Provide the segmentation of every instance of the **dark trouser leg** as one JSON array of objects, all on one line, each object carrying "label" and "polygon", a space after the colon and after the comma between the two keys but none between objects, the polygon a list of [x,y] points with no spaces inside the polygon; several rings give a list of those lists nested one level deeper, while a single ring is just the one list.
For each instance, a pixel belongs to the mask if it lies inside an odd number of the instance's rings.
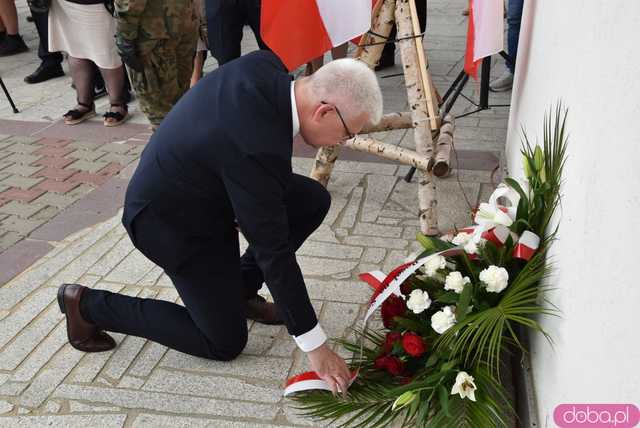
[{"label": "dark trouser leg", "polygon": [[220,66],[241,56],[241,43],[245,18],[241,5],[238,4],[239,0],[205,0],[209,45],[213,57],[215,57]]},{"label": "dark trouser leg", "polygon": [[69,56],[68,59],[73,81],[77,95],[77,102],[89,105],[93,105],[93,84],[95,72],[94,71],[95,64],[88,59],[76,58]]},{"label": "dark trouser leg", "polygon": [[31,11],[38,34],[39,40],[38,55],[41,61],[41,66],[45,68],[60,66],[63,60],[62,52],[49,52],[48,47],[48,13],[44,13]]},{"label": "dark trouser leg", "polygon": [[[427,4],[426,0],[416,0],[416,10],[418,17],[420,29],[421,32],[424,32],[426,28],[427,14]],[[389,43],[385,45],[380,61],[383,63],[388,62],[393,63],[395,55],[395,43]],[[397,29],[395,23],[392,28],[391,32],[389,36],[389,40],[394,40],[397,36]]]},{"label": "dark trouser leg", "polygon": [[252,30],[255,36],[258,45],[260,49],[269,50],[268,46],[264,42],[261,38],[260,34],[260,30],[261,0],[246,0],[247,19],[248,23]]},{"label": "dark trouser leg", "polygon": [[[330,196],[326,189],[316,181],[308,177],[295,174],[285,199],[290,233],[290,244],[293,249],[297,250],[304,242],[320,225],[328,212],[331,201]],[[256,263],[250,246],[239,261],[247,299],[254,296],[261,287],[264,281],[262,273]]]},{"label": "dark trouser leg", "polygon": [[524,0],[509,0],[507,14],[508,31],[507,35],[508,49],[508,53],[512,61],[508,61],[507,65],[510,71],[513,73],[515,69],[515,65],[517,54],[523,6]]},{"label": "dark trouser leg", "polygon": [[[81,303],[81,311],[84,318],[105,330],[146,338],[182,352],[201,357],[218,360],[231,360],[241,352],[247,341],[247,326],[242,281],[240,274],[237,232],[230,227],[223,240],[214,242],[193,256],[174,273],[169,274],[185,306],[159,300],[137,298],[100,290],[86,290]],[[143,251],[160,244],[155,235],[162,232],[155,228],[160,224],[141,213],[142,218],[134,220],[138,247]],[[171,251],[166,248],[159,250],[156,246],[155,251]]]}]

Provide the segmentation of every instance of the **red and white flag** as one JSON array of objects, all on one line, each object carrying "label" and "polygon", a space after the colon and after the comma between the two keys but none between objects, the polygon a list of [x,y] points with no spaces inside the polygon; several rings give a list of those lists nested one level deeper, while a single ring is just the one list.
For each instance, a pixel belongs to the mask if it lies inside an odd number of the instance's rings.
[{"label": "red and white flag", "polygon": [[466,50],[465,57],[465,71],[470,75],[477,78],[477,71],[479,63],[484,58],[496,54],[503,50],[504,38],[504,0],[469,0],[469,19]]},{"label": "red and white flag", "polygon": [[363,34],[370,29],[371,21],[371,0],[262,0],[260,32],[263,40],[272,51],[277,54],[289,70],[293,69],[320,56],[332,48]]}]

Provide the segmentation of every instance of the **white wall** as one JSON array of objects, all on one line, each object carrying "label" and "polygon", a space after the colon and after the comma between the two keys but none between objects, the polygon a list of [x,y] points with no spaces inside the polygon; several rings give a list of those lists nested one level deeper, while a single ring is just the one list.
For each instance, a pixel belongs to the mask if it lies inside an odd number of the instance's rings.
[{"label": "white wall", "polygon": [[568,128],[570,135],[567,165],[565,171],[559,239],[552,250],[556,265],[554,285],[560,288],[551,297],[563,310],[563,318],[543,323],[557,342],[553,349],[540,336],[533,339],[533,373],[541,425],[553,427],[553,410],[559,403],[639,403],[640,399],[640,0],[525,0],[507,144],[508,169],[512,176],[522,176],[520,153],[520,126],[524,125],[530,137],[542,138],[543,113],[560,98],[569,109]]}]

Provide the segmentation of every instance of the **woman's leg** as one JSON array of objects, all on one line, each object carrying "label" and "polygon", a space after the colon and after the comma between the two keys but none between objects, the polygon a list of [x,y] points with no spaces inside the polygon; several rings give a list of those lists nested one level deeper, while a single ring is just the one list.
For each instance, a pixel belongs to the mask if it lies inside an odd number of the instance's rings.
[{"label": "woman's leg", "polygon": [[15,5],[14,0],[0,0],[0,31],[6,31],[8,35],[18,35],[18,23],[17,10]]},{"label": "woman's leg", "polygon": [[69,125],[75,125],[95,115],[95,110],[93,96],[93,64],[90,60],[68,56],[68,59],[74,87],[76,91],[76,98],[77,102],[76,106],[64,115],[65,123]]},{"label": "woman's leg", "polygon": [[116,123],[122,122],[127,115],[128,110],[126,100],[126,85],[125,76],[123,70],[123,65],[117,68],[111,69],[100,68],[100,71],[105,82],[110,103],[110,107],[109,111],[112,113],[119,113],[121,116],[116,117],[112,116],[105,116],[105,125],[110,124],[112,126]]},{"label": "woman's leg", "polygon": [[204,58],[206,54],[206,51],[197,51],[194,58],[193,67],[193,71],[190,83],[190,87],[192,87],[202,78],[202,74],[204,62]]}]

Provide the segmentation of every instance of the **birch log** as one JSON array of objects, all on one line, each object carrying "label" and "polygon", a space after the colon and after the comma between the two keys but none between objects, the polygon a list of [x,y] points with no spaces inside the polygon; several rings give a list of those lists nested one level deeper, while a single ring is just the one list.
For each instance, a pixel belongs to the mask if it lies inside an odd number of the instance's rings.
[{"label": "birch log", "polygon": [[[385,41],[389,35],[394,22],[394,18],[395,0],[382,0],[382,4],[374,12],[371,31],[383,37],[380,37],[367,32],[361,39],[361,45]],[[318,181],[326,187],[339,154],[339,145],[329,147],[324,147],[318,150],[310,177]],[[379,60],[385,44],[379,44],[359,48],[357,58],[366,63],[369,67],[373,69]]]},{"label": "birch log", "polygon": [[[399,42],[400,51],[404,70],[405,83],[408,95],[408,99],[414,127],[414,136],[417,153],[429,159],[433,156],[433,143],[426,100],[420,72],[418,68],[418,55],[415,40],[411,38],[414,34],[408,0],[397,0],[395,17],[398,31],[398,39],[404,39]],[[420,168],[419,173],[418,195],[420,227],[424,234],[433,236],[438,233],[437,221],[437,210],[436,189],[433,174]]]},{"label": "birch log", "polygon": [[450,115],[446,115],[443,121],[437,141],[435,160],[433,168],[433,174],[438,177],[445,177],[450,171],[450,154],[453,143],[453,135],[455,128],[454,118]]},{"label": "birch log", "polygon": [[359,151],[372,154],[410,166],[412,166],[420,170],[428,171],[430,159],[420,155],[414,151],[366,137],[357,136],[356,138],[348,140],[344,145],[353,150]]},{"label": "birch log", "polygon": [[379,123],[375,125],[370,125],[366,126],[362,129],[361,134],[386,131],[400,129],[412,128],[411,112],[395,112],[383,115]]}]

